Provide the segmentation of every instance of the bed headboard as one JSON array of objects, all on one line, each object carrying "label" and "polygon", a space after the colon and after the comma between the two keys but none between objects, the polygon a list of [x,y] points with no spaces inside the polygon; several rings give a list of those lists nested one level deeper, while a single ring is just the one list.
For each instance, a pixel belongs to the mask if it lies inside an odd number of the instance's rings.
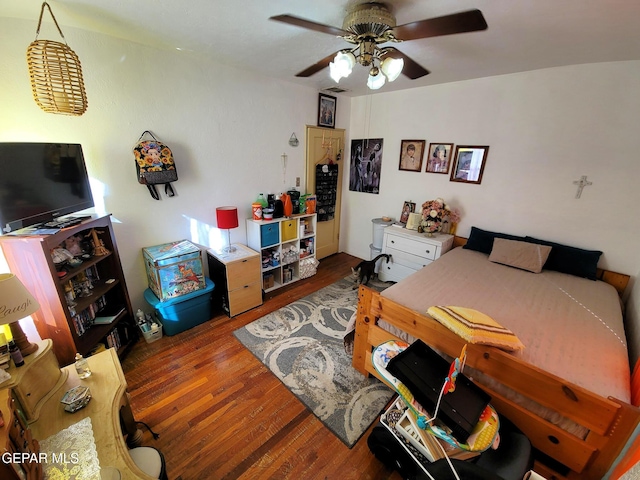
[{"label": "bed headboard", "polygon": [[[628,275],[598,268],[597,271],[597,278],[602,281],[611,285],[616,289],[621,299],[630,280],[630,276]],[[454,248],[464,246],[467,242],[467,238],[458,236],[454,236],[454,242],[453,244]]]}]

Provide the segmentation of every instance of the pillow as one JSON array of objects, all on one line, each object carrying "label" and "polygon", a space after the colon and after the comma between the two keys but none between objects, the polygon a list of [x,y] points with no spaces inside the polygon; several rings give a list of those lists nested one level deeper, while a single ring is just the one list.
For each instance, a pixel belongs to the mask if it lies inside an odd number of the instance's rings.
[{"label": "pillow", "polygon": [[524,241],[526,237],[520,237],[508,234],[487,231],[472,226],[470,234],[466,244],[462,248],[478,251],[489,255],[492,251],[494,238],[502,238],[512,240]]},{"label": "pillow", "polygon": [[489,261],[502,264],[536,273],[540,273],[552,249],[550,246],[499,238],[495,238],[493,242],[493,247],[489,257]]},{"label": "pillow", "polygon": [[433,306],[428,309],[427,313],[440,323],[461,337],[468,342],[474,344],[481,344],[494,346],[507,351],[512,351],[524,349],[524,346],[515,334],[508,329],[502,326],[490,317],[476,310],[462,307],[446,306]]},{"label": "pillow", "polygon": [[551,246],[552,250],[543,268],[573,275],[593,280],[597,280],[597,265],[602,252],[600,251],[587,250],[547,241],[527,236],[526,241],[531,243]]}]

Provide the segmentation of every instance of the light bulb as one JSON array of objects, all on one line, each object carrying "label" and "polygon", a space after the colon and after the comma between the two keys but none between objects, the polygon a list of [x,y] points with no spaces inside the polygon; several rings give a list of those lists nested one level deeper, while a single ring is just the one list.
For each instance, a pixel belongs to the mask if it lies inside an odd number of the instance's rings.
[{"label": "light bulb", "polygon": [[344,77],[348,77],[351,73],[356,61],[355,56],[350,52],[338,52],[334,58],[334,61],[330,63],[330,75],[333,80],[337,82]]},{"label": "light bulb", "polygon": [[375,90],[381,88],[385,83],[385,77],[378,67],[372,67],[370,71],[369,76],[367,81],[367,85],[370,89]]},{"label": "light bulb", "polygon": [[404,65],[404,61],[402,58],[398,59],[387,57],[382,61],[380,68],[384,74],[387,78],[389,82],[393,82],[399,76],[402,71]]}]

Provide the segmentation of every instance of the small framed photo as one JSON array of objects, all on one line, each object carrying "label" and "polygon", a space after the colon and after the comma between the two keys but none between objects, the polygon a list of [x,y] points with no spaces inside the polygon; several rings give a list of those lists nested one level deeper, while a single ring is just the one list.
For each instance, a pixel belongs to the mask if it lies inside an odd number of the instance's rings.
[{"label": "small framed photo", "polygon": [[451,156],[453,149],[453,143],[430,143],[426,169],[425,171],[429,173],[433,173],[448,174],[451,162]]},{"label": "small framed photo", "polygon": [[402,211],[400,216],[399,218],[399,222],[405,225],[406,225],[407,222],[409,218],[409,214],[415,212],[415,208],[416,206],[415,202],[405,201],[403,205]]},{"label": "small framed photo", "polygon": [[482,179],[483,173],[487,158],[489,146],[460,146],[459,144],[456,148],[450,181],[467,183],[480,184]]},{"label": "small framed photo", "polygon": [[318,120],[317,126],[322,127],[335,128],[335,120],[337,100],[335,97],[321,93],[319,95]]},{"label": "small framed photo", "polygon": [[425,140],[402,140],[401,143],[399,170],[419,172],[421,171],[424,153]]}]

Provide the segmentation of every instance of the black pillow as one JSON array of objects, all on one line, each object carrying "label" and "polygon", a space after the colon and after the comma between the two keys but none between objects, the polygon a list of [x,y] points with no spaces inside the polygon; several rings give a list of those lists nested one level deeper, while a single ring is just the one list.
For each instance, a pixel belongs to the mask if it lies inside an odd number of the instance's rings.
[{"label": "black pillow", "polygon": [[462,248],[478,251],[489,255],[492,251],[494,238],[498,238],[521,241],[526,241],[524,237],[501,233],[483,230],[472,226],[470,234],[466,244]]},{"label": "black pillow", "polygon": [[587,250],[547,241],[527,236],[524,241],[532,243],[551,246],[552,249],[546,262],[542,269],[553,270],[593,280],[597,280],[597,266],[599,259],[603,252],[599,251]]}]

